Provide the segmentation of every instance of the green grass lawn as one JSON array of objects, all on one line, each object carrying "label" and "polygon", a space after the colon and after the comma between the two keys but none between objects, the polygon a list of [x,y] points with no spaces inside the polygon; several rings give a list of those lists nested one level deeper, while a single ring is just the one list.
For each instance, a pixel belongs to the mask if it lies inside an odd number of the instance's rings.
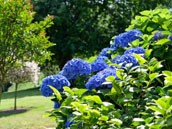
[{"label": "green grass lawn", "polygon": [[[2,99],[0,107],[0,129],[40,129],[55,128],[56,126],[55,122],[50,120],[48,117],[43,117],[44,112],[53,109],[53,102],[49,100],[52,98],[47,98],[42,96],[40,93],[39,88],[34,88],[32,84],[25,83],[20,86],[20,90],[18,92],[17,107],[20,108],[31,108],[30,110],[20,113],[5,113],[1,111],[3,110],[12,109],[14,104],[14,92],[13,87],[10,88],[10,92],[7,92],[3,93]],[[25,87],[24,89],[24,85],[28,85]],[[26,87],[28,88],[30,89],[26,89]]]}]

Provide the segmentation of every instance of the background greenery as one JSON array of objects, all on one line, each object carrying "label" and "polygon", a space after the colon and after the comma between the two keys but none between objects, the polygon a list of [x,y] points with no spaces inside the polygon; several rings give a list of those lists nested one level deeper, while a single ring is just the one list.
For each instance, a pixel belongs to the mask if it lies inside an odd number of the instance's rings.
[{"label": "background greenery", "polygon": [[51,47],[51,51],[55,54],[52,61],[57,65],[57,64],[62,68],[65,63],[72,58],[73,55],[86,56],[94,55],[96,51],[100,51],[103,48],[109,46],[109,42],[111,37],[125,31],[123,30],[128,27],[132,18],[136,15],[141,11],[146,10],[153,9],[161,4],[161,5],[166,6],[170,6],[169,0],[140,0],[142,1],[134,0],[75,0],[31,0],[34,6],[33,10],[37,12],[35,16],[35,20],[38,21],[42,20],[47,14],[54,15],[54,25],[48,30],[48,34],[50,37],[50,41],[56,43],[56,46]]}]

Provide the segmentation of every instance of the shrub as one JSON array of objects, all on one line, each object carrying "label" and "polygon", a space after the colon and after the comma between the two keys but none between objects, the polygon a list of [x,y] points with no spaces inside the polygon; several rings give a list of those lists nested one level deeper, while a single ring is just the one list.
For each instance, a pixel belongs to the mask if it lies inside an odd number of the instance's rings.
[{"label": "shrub", "polygon": [[[87,74],[88,81],[85,85],[85,88],[80,88],[75,85],[73,89],[67,87],[63,87],[64,91],[59,93],[58,89],[54,89],[53,88],[56,102],[60,103],[61,106],[45,114],[55,119],[57,123],[57,128],[71,128],[75,129],[79,128],[92,129],[94,128],[99,129],[116,128],[114,129],[129,128],[133,128],[138,129],[142,128],[147,129],[161,129],[172,128],[172,105],[172,74],[171,69],[165,66],[168,63],[160,56],[154,56],[157,51],[161,54],[166,54],[171,50],[169,46],[172,42],[168,37],[171,36],[171,30],[170,24],[172,13],[167,9],[156,9],[153,11],[145,11],[141,12],[142,16],[137,16],[135,20],[133,20],[131,25],[126,32],[114,37],[111,44],[111,48],[115,47],[115,51],[107,51],[103,56],[110,54],[111,56],[108,55],[108,60],[101,59],[108,64],[107,68],[103,69],[97,73],[93,71],[89,75]],[[157,36],[158,32],[160,28],[166,29]],[[169,57],[167,61],[172,61]],[[162,49],[161,53],[158,49]],[[159,37],[154,40],[156,36]],[[160,36],[161,34],[166,36]],[[104,53],[104,49],[102,53]]]}]

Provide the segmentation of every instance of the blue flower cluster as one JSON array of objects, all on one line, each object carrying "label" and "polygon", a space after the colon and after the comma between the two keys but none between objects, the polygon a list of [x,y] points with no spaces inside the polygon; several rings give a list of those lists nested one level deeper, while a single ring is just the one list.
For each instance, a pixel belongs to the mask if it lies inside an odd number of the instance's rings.
[{"label": "blue flower cluster", "polygon": [[162,34],[162,31],[157,31],[159,32],[155,32],[153,38],[152,39],[153,41],[157,41],[165,36],[165,35]]},{"label": "blue flower cluster", "polygon": [[107,63],[104,61],[107,57],[105,58],[101,56],[99,56],[95,61],[91,63],[91,72],[95,72],[103,70],[108,67]]},{"label": "blue flower cluster", "polygon": [[121,57],[121,55],[118,55],[112,59],[112,63],[116,63],[114,62]]},{"label": "blue flower cluster", "polygon": [[56,109],[60,108],[61,104],[57,103],[59,102],[54,102],[54,109]]},{"label": "blue flower cluster", "polygon": [[169,39],[172,41],[172,36],[169,35],[168,38]]},{"label": "blue flower cluster", "polygon": [[112,46],[119,48],[120,47],[122,47],[123,48],[128,46],[130,42],[135,41],[133,40],[139,39],[141,42],[142,38],[138,36],[143,35],[141,31],[134,29],[129,31],[128,31],[124,33],[122,33],[114,38],[114,42],[115,42],[113,46],[111,44],[111,47],[114,47]]},{"label": "blue flower cluster", "polygon": [[110,51],[114,51],[114,49],[110,48],[104,48],[103,50],[102,48],[102,52],[101,50],[100,56],[105,56],[109,58],[111,58],[112,53],[107,53]]},{"label": "blue flower cluster", "polygon": [[65,128],[66,128],[70,127],[73,123],[74,125],[74,122],[72,122],[69,120],[71,116],[72,118],[73,114],[70,114],[68,118],[67,119],[67,123],[66,121]]},{"label": "blue flower cluster", "polygon": [[123,63],[122,66],[122,68],[125,67],[126,64],[131,63],[132,63],[132,66],[130,67],[138,66],[139,64],[134,55],[132,54],[125,54],[123,55],[115,61],[116,64],[120,64]]},{"label": "blue flower cluster", "polygon": [[169,10],[172,14],[172,8],[171,8]]},{"label": "blue flower cluster", "polygon": [[42,95],[46,97],[54,95],[53,94],[53,90],[48,86],[51,86],[55,88],[59,91],[63,91],[63,86],[70,86],[70,83],[67,79],[67,78],[61,75],[51,75],[43,79],[42,84],[40,90],[42,94]]},{"label": "blue flower cluster", "polygon": [[73,58],[73,59],[67,62],[60,73],[58,73],[64,76],[69,80],[73,80],[77,78],[79,76],[85,75],[89,75],[91,71],[91,65],[85,61],[81,59],[77,58]]},{"label": "blue flower cluster", "polygon": [[[101,84],[106,81],[105,78],[107,78],[109,76],[113,76],[117,79],[118,79],[116,75],[116,69],[115,68],[111,66],[112,67],[109,67],[99,72],[95,75],[90,78],[86,84],[86,88],[90,91],[92,91],[92,89],[95,89],[99,87],[103,87],[104,85]],[[108,85],[108,88],[111,88],[112,86],[113,85]]]},{"label": "blue flower cluster", "polygon": [[134,53],[139,54],[143,54],[147,51],[141,47],[134,47],[136,48],[131,48],[127,50],[126,50],[124,54],[133,54]]}]

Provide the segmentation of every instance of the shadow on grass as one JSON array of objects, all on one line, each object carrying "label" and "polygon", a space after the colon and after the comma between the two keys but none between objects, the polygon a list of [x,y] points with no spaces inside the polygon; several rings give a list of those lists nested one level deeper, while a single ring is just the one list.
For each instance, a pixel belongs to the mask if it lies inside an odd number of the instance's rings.
[{"label": "shadow on grass", "polygon": [[[17,92],[17,98],[20,98],[30,96],[42,96],[39,89],[41,88],[39,87],[35,88],[34,88],[23,90],[21,90]],[[10,99],[14,98],[14,93],[16,92],[5,92],[2,94],[2,98],[3,100],[6,99]]]},{"label": "shadow on grass", "polygon": [[14,109],[9,109],[0,111],[0,119],[2,117],[6,117],[12,115],[14,115],[26,112],[34,108],[17,108],[17,109],[15,112]]}]

